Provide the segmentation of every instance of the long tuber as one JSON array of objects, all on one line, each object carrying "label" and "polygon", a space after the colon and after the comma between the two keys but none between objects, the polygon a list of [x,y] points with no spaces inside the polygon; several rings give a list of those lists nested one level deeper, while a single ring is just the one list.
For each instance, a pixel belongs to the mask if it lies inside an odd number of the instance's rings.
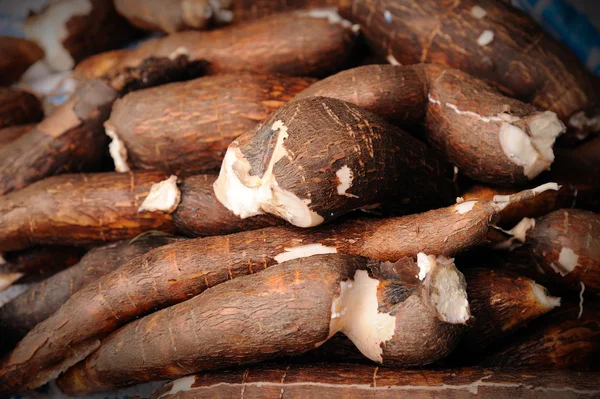
[{"label": "long tuber", "polygon": [[452,166],[444,161],[423,143],[371,113],[344,101],[323,97],[310,97],[289,103],[271,114],[255,128],[240,136],[229,145],[214,187],[216,196],[223,205],[242,218],[268,213],[278,216],[299,227],[315,226],[356,209],[377,204],[393,204],[404,212],[428,209],[445,205],[453,201],[456,196]]},{"label": "long tuber", "polygon": [[480,77],[509,95],[530,102],[537,107],[555,112],[570,128],[570,137],[574,140],[586,137],[590,132],[596,133],[600,125],[585,113],[599,100],[593,84],[587,72],[574,54],[547,34],[529,17],[498,1],[490,0],[466,0],[448,5],[444,2],[435,0],[340,0],[340,15],[361,26],[361,30],[371,47],[393,64],[438,63],[459,69],[476,77]]},{"label": "long tuber", "polygon": [[194,298],[131,323],[105,339],[100,347],[85,360],[69,370],[58,379],[57,384],[62,391],[72,396],[143,382],[178,377],[203,370],[257,362],[285,355],[299,354],[320,345],[337,332],[344,332],[367,358],[384,365],[397,366],[418,366],[433,362],[447,355],[457,343],[465,323],[470,317],[464,280],[449,258],[422,255],[426,258],[419,275],[423,283],[411,286],[400,280],[388,280],[380,269],[386,265],[363,258],[329,254],[293,260],[259,273],[223,283]]},{"label": "long tuber", "polygon": [[529,104],[504,96],[481,80],[458,70],[430,64],[419,64],[408,66],[378,65],[362,66],[336,74],[316,83],[297,95],[295,99],[317,96],[333,97],[353,103],[394,123],[410,127],[423,123],[425,127],[427,140],[457,166],[460,172],[476,180],[496,184],[525,183],[550,167],[554,160],[553,147],[555,138],[564,132],[565,127],[553,112],[543,112]]},{"label": "long tuber", "polygon": [[190,175],[219,169],[228,144],[235,138],[251,128],[312,83],[316,79],[248,73],[238,73],[204,77],[186,82],[174,83],[131,93],[115,102],[109,119],[105,124],[107,132],[113,139],[113,145],[122,145],[126,147],[112,153],[119,172],[135,169],[158,169],[181,176]]},{"label": "long tuber", "polygon": [[[325,225],[315,229],[301,229],[293,227],[273,227],[226,236],[209,237],[184,241],[154,249],[82,289],[70,298],[54,315],[36,326],[4,361],[0,370],[0,391],[12,391],[42,384],[86,356],[97,347],[99,340],[137,316],[183,301],[227,280],[260,271],[280,262],[313,255],[335,252],[365,256],[383,261],[396,261],[404,257],[415,257],[420,252],[451,256],[478,243],[486,234],[490,224],[497,220],[497,212],[510,203],[527,199],[550,187],[547,186],[508,197],[497,198],[502,202],[486,201],[471,201],[420,214],[382,220],[370,219]],[[123,298],[134,298],[134,302],[124,301]],[[71,316],[75,311],[80,316],[75,319]],[[83,306],[88,312],[80,312]]]}]

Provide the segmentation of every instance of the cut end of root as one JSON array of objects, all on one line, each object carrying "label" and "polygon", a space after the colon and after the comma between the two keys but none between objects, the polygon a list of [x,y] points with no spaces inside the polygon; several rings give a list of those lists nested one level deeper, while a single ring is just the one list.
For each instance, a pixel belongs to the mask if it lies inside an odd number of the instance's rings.
[{"label": "cut end of root", "polygon": [[547,191],[551,190],[558,191],[561,187],[556,183],[550,182],[531,189],[524,190],[514,194],[508,195],[495,195],[492,200],[492,202],[497,211],[501,211],[509,205],[517,203],[531,199],[540,194]]},{"label": "cut end of root", "polygon": [[440,256],[434,257],[428,256],[429,262],[434,262],[427,277],[430,282],[431,298],[437,312],[438,316],[442,321],[453,324],[465,324],[471,317],[469,304],[466,291],[466,283],[463,275],[456,268],[452,259]]},{"label": "cut end of root", "polygon": [[523,167],[525,176],[529,179],[533,179],[543,171],[548,170],[554,160],[554,156],[552,148],[557,137],[566,131],[564,124],[560,121],[555,113],[550,111],[545,111],[533,115],[526,118],[527,126],[527,132],[508,121],[502,123],[499,132],[499,138],[501,146],[506,156],[515,164]]},{"label": "cut end of root", "polygon": [[4,274],[0,274],[0,291],[2,291],[6,289],[16,282],[17,281],[25,275],[22,273],[6,273]]},{"label": "cut end of root", "polygon": [[111,139],[111,143],[109,145],[109,151],[110,155],[113,160],[115,167],[115,171],[120,173],[129,172],[130,168],[127,162],[128,155],[127,150],[124,143],[118,136],[115,131],[113,127],[107,123],[105,123],[105,134]]},{"label": "cut end of root", "polygon": [[546,288],[532,281],[532,289],[534,296],[540,305],[547,311],[555,308],[561,306],[561,298],[557,297],[550,296]]},{"label": "cut end of root", "polygon": [[307,257],[320,254],[328,254],[337,253],[337,248],[325,246],[320,243],[314,243],[310,244],[302,245],[296,247],[288,248],[284,248],[284,252],[274,256],[274,260],[280,263],[291,260],[301,258]]},{"label": "cut end of root", "polygon": [[283,122],[278,120],[272,126],[272,130],[277,132],[277,140],[269,163],[262,177],[250,175],[251,166],[239,148],[236,141],[230,144],[223,161],[219,176],[213,186],[216,197],[225,207],[241,218],[245,218],[265,213],[269,213],[284,219],[297,227],[311,227],[321,224],[325,219],[309,208],[310,200],[302,200],[294,194],[280,187],[273,173],[273,166],[288,153],[284,147],[284,141],[287,136],[287,128]]},{"label": "cut end of root", "polygon": [[177,185],[177,176],[172,175],[167,179],[158,183],[154,184],[151,188],[150,192],[139,208],[138,212],[146,211],[150,212],[161,211],[169,214],[175,211],[181,200],[181,193]]}]

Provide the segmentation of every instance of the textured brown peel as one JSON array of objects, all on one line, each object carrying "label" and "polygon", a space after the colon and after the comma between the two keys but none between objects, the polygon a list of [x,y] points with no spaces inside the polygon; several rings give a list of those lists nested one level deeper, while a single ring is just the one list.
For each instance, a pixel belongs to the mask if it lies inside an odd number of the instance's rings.
[{"label": "textured brown peel", "polygon": [[[593,83],[584,68],[574,54],[547,34],[528,16],[501,2],[490,0],[477,1],[470,0],[447,4],[441,1],[403,0],[399,1],[377,0],[342,0],[340,6],[341,15],[359,24],[371,47],[383,56],[392,56],[400,63],[404,65],[422,62],[441,64],[456,68],[483,79],[510,95],[530,102],[537,107],[554,111],[566,123],[573,114],[594,104],[598,99]],[[478,38],[486,29],[492,32],[493,40],[487,45],[478,45]],[[476,5],[486,11],[484,18],[476,18],[471,12]],[[584,137],[588,132],[573,128],[573,140],[578,133]]]},{"label": "textured brown peel", "polygon": [[17,81],[26,70],[33,64],[44,56],[44,51],[35,43],[31,41],[19,38],[4,36],[0,36],[0,53],[2,56],[0,59],[0,86],[9,85]]}]

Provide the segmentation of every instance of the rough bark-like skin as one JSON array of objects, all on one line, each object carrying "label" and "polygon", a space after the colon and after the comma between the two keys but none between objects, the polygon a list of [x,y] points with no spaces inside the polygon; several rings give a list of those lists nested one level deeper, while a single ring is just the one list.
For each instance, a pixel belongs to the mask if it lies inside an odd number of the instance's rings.
[{"label": "rough bark-like skin", "polygon": [[[593,398],[600,394],[600,386],[595,374],[583,374],[565,371],[548,371],[534,373],[504,370],[468,369],[440,370],[399,370],[366,365],[321,363],[305,365],[285,363],[260,365],[249,368],[242,368],[220,371],[205,372],[167,383],[152,395],[152,399],[227,399],[240,396],[242,391],[245,399],[274,399],[335,398],[362,399],[366,397],[376,399],[389,398],[402,399],[406,398],[435,399],[442,397],[467,398],[476,395],[479,399],[516,398],[531,399],[544,397],[566,399]],[[183,389],[173,388],[175,384]]]},{"label": "rough bark-like skin", "polygon": [[86,251],[84,248],[60,246],[49,246],[45,247],[35,247],[22,251],[10,252],[2,255],[6,263],[0,264],[0,274],[7,273],[21,273],[25,275],[19,279],[19,283],[24,283],[40,281],[49,277],[60,271],[77,263]]},{"label": "rough bark-like skin", "polygon": [[497,184],[510,184],[527,182],[523,167],[515,164],[504,153],[499,140],[499,131],[505,120],[497,120],[499,115],[506,114],[522,118],[513,124],[528,132],[527,121],[540,113],[535,107],[503,95],[481,80],[458,70],[430,64],[419,64],[407,66],[368,65],[341,72],[316,83],[296,96],[295,99],[317,96],[333,97],[353,103],[394,123],[412,127],[420,123],[425,124],[427,140],[441,152],[466,175],[476,180]]},{"label": "rough bark-like skin", "polygon": [[[446,205],[455,199],[456,193],[452,180],[453,170],[451,165],[443,160],[423,143],[377,116],[354,105],[337,99],[322,97],[311,97],[289,103],[270,115],[253,130],[242,135],[230,145],[229,151],[239,151],[252,168],[244,175],[235,171],[243,184],[251,187],[255,178],[265,178],[267,168],[276,149],[280,151],[276,144],[282,129],[274,128],[282,122],[287,136],[283,141],[282,147],[286,154],[273,165],[273,176],[280,189],[291,193],[301,200],[310,200],[307,207],[327,221],[364,206],[387,203],[406,213],[426,210]],[[341,183],[337,174],[344,167],[349,168],[354,178],[345,195],[338,194],[338,187]],[[281,211],[270,204],[263,204],[263,211],[285,218]]]},{"label": "rough bark-like skin", "polygon": [[0,87],[0,129],[16,125],[21,125],[31,123],[38,122],[43,119],[44,114],[41,103],[35,95],[23,90]]},{"label": "rough bark-like skin", "polygon": [[[458,341],[463,325],[443,322],[434,307],[430,294],[439,288],[435,277],[444,267],[456,271],[453,265],[436,266],[418,286],[398,280],[389,280],[384,277],[386,265],[363,258],[329,254],[290,261],[259,274],[227,282],[183,303],[161,311],[132,323],[105,339],[99,349],[82,362],[67,371],[57,382],[62,391],[72,396],[147,381],[177,377],[206,369],[250,363],[285,355],[299,354],[320,345],[336,331],[332,325],[332,302],[340,293],[340,281],[353,280],[356,269],[365,269],[370,277],[378,281],[376,292],[379,312],[393,316],[395,325],[392,337],[381,343],[383,365],[410,366],[428,364],[446,355]],[[399,268],[408,268],[414,276],[417,265],[402,263]],[[159,339],[168,334],[170,339]]]},{"label": "rough bark-like skin", "polygon": [[245,219],[241,219],[224,207],[216,198],[213,191],[213,183],[217,176],[209,175],[196,175],[184,179],[178,186],[181,192],[181,202],[173,214],[173,220],[179,233],[193,237],[220,235],[230,234],[242,231],[253,230],[271,226],[282,225],[286,221],[271,215],[261,215]]},{"label": "rough bark-like skin", "polygon": [[467,284],[467,293],[472,314],[475,318],[472,328],[468,331],[461,344],[462,350],[457,349],[457,353],[468,351],[476,353],[499,341],[506,336],[553,309],[540,303],[532,289],[534,281],[505,270],[497,270],[482,268],[467,268],[463,270]]},{"label": "rough bark-like skin", "polygon": [[174,83],[131,93],[116,102],[113,107],[110,119],[105,123],[125,144],[128,156],[127,161],[132,169],[159,169],[182,177],[219,168],[228,145],[235,138],[253,127],[275,110],[282,106],[298,93],[315,81],[314,79],[260,74],[240,73],[238,74],[205,77],[186,82]]},{"label": "rough bark-like skin", "polygon": [[[580,282],[584,283],[587,289],[600,292],[600,214],[576,209],[560,209],[536,220],[536,226],[527,232],[527,240],[532,256],[540,267],[552,278],[566,287],[570,287],[576,290],[581,290]],[[568,265],[560,264],[559,259],[564,263],[560,256],[561,252],[570,249],[578,257],[576,261],[577,266],[571,271]]]},{"label": "rough bark-like skin", "polygon": [[263,0],[241,0],[225,1],[219,0],[211,2],[206,0],[115,0],[115,5],[119,13],[128,19],[130,23],[142,29],[160,31],[170,33],[191,29],[205,29],[213,25],[231,22],[223,19],[223,14],[230,15],[233,23],[242,21],[259,19],[277,12],[281,12],[301,8],[327,5],[337,3],[332,0],[285,0],[281,1]]},{"label": "rough bark-like skin", "polygon": [[36,124],[24,124],[26,125],[21,125],[4,128],[0,130],[0,150],[27,133],[35,128]]},{"label": "rough bark-like skin", "polygon": [[179,238],[155,234],[146,234],[136,239],[123,241],[93,249],[84,256],[79,263],[35,285],[27,291],[6,304],[0,308],[0,328],[3,332],[0,342],[0,354],[11,348],[31,330],[35,325],[49,317],[72,295],[85,286],[129,261],[153,248],[176,242]]},{"label": "rough bark-like skin", "polygon": [[580,309],[577,302],[562,305],[557,311],[553,312],[531,324],[516,337],[508,341],[479,364],[484,367],[499,367],[525,369],[550,370],[558,370],[599,371],[600,367],[598,360],[600,353],[600,313],[598,303],[585,299],[581,318],[577,319]]},{"label": "rough bark-like skin", "polygon": [[36,183],[22,190],[0,197],[0,251],[6,251],[22,249],[33,245],[66,244],[81,246],[99,244],[134,237],[147,230],[176,231],[171,216],[162,212],[146,212],[138,213],[138,209],[149,192],[152,185],[169,177],[161,172],[145,172],[120,174],[108,173],[55,176]]},{"label": "rough bark-like skin", "polygon": [[[575,187],[568,185],[562,185],[558,191],[552,190],[547,191],[525,201],[508,205],[507,207],[499,212],[500,219],[498,223],[501,227],[512,228],[525,217],[533,218],[541,216],[558,209],[571,207],[576,202],[579,195],[575,191]],[[490,201],[496,195],[510,195],[518,191],[514,188],[494,187],[477,185],[470,188],[460,196],[466,201],[473,200]]]},{"label": "rough bark-like skin", "polygon": [[[571,115],[595,103],[598,99],[594,86],[586,71],[573,53],[542,31],[534,21],[523,13],[494,0],[466,0],[459,2],[428,0],[342,0],[340,6],[341,15],[359,24],[371,47],[384,56],[391,54],[403,65],[423,62],[438,63],[459,69],[485,80],[511,96],[530,102],[538,107],[556,112],[565,123]],[[484,30],[491,30],[494,35],[493,41],[485,46],[478,45],[477,40]],[[488,13],[483,19],[472,17],[471,11],[474,6],[482,7]],[[391,22],[386,21],[387,10],[391,16]]]},{"label": "rough bark-like skin", "polygon": [[[154,249],[91,284],[74,295],[52,316],[35,327],[4,362],[0,374],[0,387],[10,391],[28,382],[36,375],[52,375],[56,367],[64,369],[82,359],[99,345],[98,340],[134,318],[188,299],[211,287],[237,277],[261,271],[277,263],[273,257],[284,252],[286,248],[314,243],[336,248],[337,252],[365,256],[384,261],[393,261],[422,252],[451,256],[461,250],[477,244],[486,234],[489,224],[496,220],[495,210],[491,203],[477,202],[471,211],[459,215],[453,207],[394,219],[357,221],[322,226],[317,229],[304,229],[289,227],[275,227],[232,235],[189,240]],[[73,313],[78,313],[78,319],[72,320]],[[77,352],[67,349],[70,344]],[[84,306],[88,312],[79,311]],[[48,338],[53,337],[50,345]]]},{"label": "rough bark-like skin", "polygon": [[7,86],[17,81],[21,76],[31,65],[44,56],[44,51],[34,42],[19,38],[6,36],[0,36],[0,53],[2,56],[0,59],[0,86]]},{"label": "rough bark-like skin", "polygon": [[[86,77],[96,77],[108,71],[106,65],[110,65],[110,73],[117,73],[123,69],[136,67],[149,58],[168,57],[184,50],[188,52],[190,61],[208,61],[210,74],[249,71],[260,73],[280,73],[296,76],[325,76],[339,70],[346,64],[356,41],[356,35],[350,27],[337,23],[331,23],[326,19],[314,18],[304,15],[300,12],[291,12],[270,16],[257,21],[206,32],[192,31],[181,32],[169,35],[164,38],[148,41],[135,50],[97,55],[89,61],[87,67],[79,71]],[[97,58],[107,58],[106,63]]]},{"label": "rough bark-like skin", "polygon": [[89,168],[98,163],[104,154],[107,139],[102,129],[102,123],[108,116],[110,106],[118,94],[103,81],[93,80],[79,88],[71,100],[57,108],[31,131],[0,150],[0,195],[19,189],[46,176]]}]

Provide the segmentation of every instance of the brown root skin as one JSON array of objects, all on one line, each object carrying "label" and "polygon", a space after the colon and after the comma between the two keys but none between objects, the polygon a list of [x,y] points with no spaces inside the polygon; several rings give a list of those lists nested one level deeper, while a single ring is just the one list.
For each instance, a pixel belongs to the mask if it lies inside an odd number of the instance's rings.
[{"label": "brown root skin", "polygon": [[453,168],[423,143],[371,113],[341,100],[323,97],[312,97],[288,103],[268,117],[253,130],[238,137],[228,148],[219,177],[215,183],[215,193],[220,202],[242,218],[264,213],[276,215],[299,227],[312,227],[356,209],[375,204],[390,203],[407,213],[446,205],[454,200],[456,191],[452,180]]},{"label": "brown root skin", "polygon": [[[155,313],[132,323],[105,339],[97,351],[61,376],[57,382],[60,389],[71,396],[165,378],[174,378],[202,370],[257,362],[275,357],[302,353],[322,343],[337,330],[352,334],[355,341],[382,340],[380,351],[383,365],[407,366],[427,364],[445,355],[456,344],[463,328],[460,323],[443,321],[442,314],[437,313],[431,294],[441,288],[434,278],[445,269],[458,273],[453,265],[435,265],[421,284],[407,296],[392,303],[393,297],[379,294],[385,282],[375,276],[378,265],[363,258],[329,254],[294,260],[254,275],[227,282],[183,303]],[[350,319],[337,326],[336,319],[342,317],[334,313],[337,300],[344,300],[344,289],[352,289],[352,284],[359,287],[355,293],[373,304],[374,308],[363,309],[360,304],[349,302],[343,305],[347,313],[362,312],[360,317],[375,323],[384,330],[391,328],[389,338],[374,331],[363,332],[360,320]],[[158,339],[168,333],[162,329],[169,330],[171,339]],[[427,342],[427,350],[423,350],[423,341]],[[401,287],[402,282],[391,282]],[[383,316],[391,321],[380,321]]]},{"label": "brown root skin", "polygon": [[597,303],[590,301],[584,303],[582,317],[578,318],[580,308],[576,300],[564,305],[558,310],[532,323],[515,337],[502,345],[493,353],[488,356],[479,364],[483,367],[497,367],[530,370],[560,370],[599,371],[599,366],[597,360],[600,353],[600,315]]},{"label": "brown root skin", "polygon": [[44,116],[44,112],[41,103],[35,95],[26,91],[17,89],[0,87],[0,130],[11,126],[28,124],[41,121]]},{"label": "brown root skin", "polygon": [[13,126],[9,127],[0,129],[0,150],[7,146],[29,132],[35,128],[36,124],[26,124],[24,125]]},{"label": "brown root skin", "polygon": [[332,5],[337,2],[330,0],[295,0],[282,2],[242,0],[226,1],[221,0],[210,2],[206,0],[161,0],[115,0],[115,5],[119,13],[125,17],[132,24],[142,29],[172,33],[192,29],[206,29],[213,26],[259,19],[277,12],[282,12],[300,8],[315,6]]},{"label": "brown root skin", "polygon": [[[446,68],[438,65],[420,64],[408,66],[376,65],[364,66],[341,72],[314,84],[294,98],[300,99],[312,96],[332,97],[353,103],[394,123],[414,128],[417,124],[425,124],[427,140],[445,155],[464,174],[476,180],[496,184],[507,184],[524,183],[549,167],[553,160],[551,145],[549,154],[539,154],[535,161],[529,159],[530,154],[522,148],[509,148],[505,136],[511,134],[521,135],[532,141],[539,140],[540,135],[548,137],[562,133],[564,127],[555,115],[541,112],[535,107],[502,95],[481,80],[455,69]],[[536,120],[543,120],[548,123],[542,127],[536,126]],[[514,160],[508,157],[512,153],[516,154]]]},{"label": "brown root skin", "polygon": [[166,178],[162,172],[145,172],[124,174],[108,173],[73,175],[64,175],[47,178],[24,189],[0,197],[0,251],[8,251],[22,249],[34,245],[53,245],[70,244],[80,246],[96,245],[127,238],[132,238],[147,230],[161,230],[174,233],[175,227],[170,215],[159,212],[146,212],[138,213],[138,209],[148,194],[152,185]]},{"label": "brown root skin", "polygon": [[109,119],[105,124],[125,145],[127,152],[127,164],[132,169],[159,169],[182,177],[219,169],[228,144],[236,137],[253,128],[273,111],[284,105],[297,93],[309,86],[316,79],[247,73],[238,73],[205,77],[186,82],[174,83],[131,93],[115,102]]},{"label": "brown root skin", "polygon": [[0,86],[7,86],[19,80],[22,74],[33,64],[44,56],[44,51],[35,43],[31,41],[14,37],[2,36],[0,39],[0,54],[4,55],[0,58]]},{"label": "brown root skin", "polygon": [[[497,220],[498,203],[478,201],[469,209],[453,206],[424,213],[383,220],[369,219],[321,226],[317,229],[305,229],[290,227],[273,227],[231,235],[189,240],[154,249],[105,276],[76,293],[52,316],[36,326],[4,361],[0,370],[0,391],[13,391],[21,389],[39,375],[41,384],[58,372],[77,362],[95,349],[94,343],[134,318],[188,299],[209,288],[240,276],[255,273],[283,261],[327,251],[365,256],[383,261],[396,261],[404,257],[415,257],[420,252],[452,256],[460,251],[476,245],[486,235],[489,225]],[[83,350],[75,353],[65,348],[71,344]],[[134,302],[121,301],[127,297],[134,298]],[[83,313],[79,311],[83,306],[90,311]],[[75,320],[71,317],[75,312],[80,316]],[[519,195],[526,198],[531,192]]]},{"label": "brown root skin", "polygon": [[[29,16],[24,23],[26,34],[31,40],[37,42],[46,52],[45,62],[54,70],[63,71],[71,69],[81,60],[93,54],[119,47],[137,36],[138,32],[117,13],[111,0],[90,0],[86,3],[78,2],[52,4],[39,14]],[[55,37],[54,41],[48,38]]]},{"label": "brown root skin", "polygon": [[[354,23],[358,23],[370,46],[383,56],[392,55],[402,66],[421,62],[438,63],[463,70],[467,73],[485,80],[509,95],[527,101],[540,108],[554,111],[566,124],[572,115],[596,102],[598,98],[588,74],[574,54],[542,31],[531,18],[500,2],[491,0],[477,1],[473,0],[463,1],[451,8],[438,1],[403,0],[399,1],[345,0],[340,2],[340,14]],[[485,30],[493,32],[493,40],[487,45],[478,45],[478,39]],[[471,12],[476,5],[487,12],[483,18],[475,18]],[[577,133],[587,135],[585,130],[572,129],[569,133],[575,141]],[[517,66],[512,60],[520,60]]]},{"label": "brown root skin", "polygon": [[178,238],[162,234],[150,233],[131,240],[127,240],[92,249],[75,265],[35,285],[25,292],[0,308],[0,328],[3,332],[0,342],[0,354],[11,348],[20,340],[36,325],[50,316],[59,309],[62,304],[67,301],[69,297],[82,288],[125,263],[151,249],[178,241]]},{"label": "brown root skin", "polygon": [[565,287],[577,290],[581,289],[580,282],[584,283],[587,289],[598,292],[600,288],[600,214],[576,209],[562,209],[553,212],[536,220],[536,226],[527,233],[527,242],[534,260],[547,274],[551,278]]},{"label": "brown root skin", "polygon": [[[190,31],[175,33],[159,39],[150,40],[136,49],[117,53],[113,52],[94,56],[95,60],[87,60],[87,67],[81,71],[88,77],[97,77],[105,73],[118,74],[129,68],[135,68],[152,58],[170,58],[184,53],[188,56],[189,61],[205,61],[210,64],[209,73],[213,74],[246,71],[261,73],[280,73],[293,76],[325,76],[339,70],[346,64],[353,49],[357,36],[350,26],[344,26],[338,23],[331,23],[326,19],[310,17],[299,12],[289,12],[275,15],[251,22],[206,32]],[[112,65],[107,72],[106,64]],[[107,58],[105,63],[98,58]]]},{"label": "brown root skin", "polygon": [[248,398],[278,399],[283,391],[286,399],[299,399],[314,397],[360,399],[367,397],[382,397],[398,399],[413,397],[428,399],[443,397],[468,397],[474,395],[482,399],[488,399],[513,397],[518,398],[536,397],[538,391],[563,398],[593,398],[600,393],[600,383],[588,374],[565,371],[522,372],[513,370],[498,370],[471,368],[448,370],[399,370],[370,365],[324,363],[298,364],[282,361],[281,363],[257,365],[250,368],[238,368],[215,371],[209,371],[186,377],[167,383],[152,395],[150,399],[224,399],[236,397],[243,391]]}]

